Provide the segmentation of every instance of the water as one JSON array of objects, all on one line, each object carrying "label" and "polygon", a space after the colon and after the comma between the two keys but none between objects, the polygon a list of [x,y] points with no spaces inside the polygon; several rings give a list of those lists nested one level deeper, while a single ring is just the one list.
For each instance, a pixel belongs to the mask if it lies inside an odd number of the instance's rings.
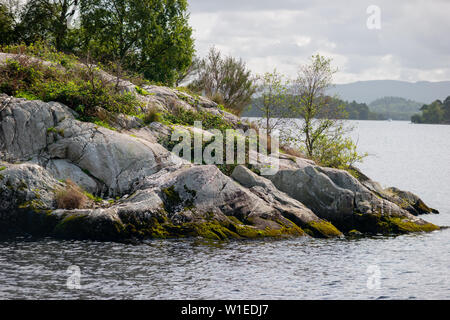
[{"label": "water", "polygon": [[[0,298],[5,299],[255,299],[450,299],[450,229],[427,234],[406,235],[397,237],[378,237],[349,240],[294,239],[289,240],[237,241],[214,243],[196,240],[157,240],[136,246],[112,243],[44,240],[32,241],[21,239],[0,242]],[[450,126],[412,125],[406,122],[382,122],[363,121],[354,123],[358,129],[353,133],[359,138],[359,148],[372,154],[360,167],[369,176],[387,186],[395,186],[418,193],[430,205],[440,210],[440,215],[426,216],[427,220],[442,225],[450,225]],[[67,270],[72,265],[79,266],[81,273],[81,289],[68,289],[67,280],[70,275]]]}]

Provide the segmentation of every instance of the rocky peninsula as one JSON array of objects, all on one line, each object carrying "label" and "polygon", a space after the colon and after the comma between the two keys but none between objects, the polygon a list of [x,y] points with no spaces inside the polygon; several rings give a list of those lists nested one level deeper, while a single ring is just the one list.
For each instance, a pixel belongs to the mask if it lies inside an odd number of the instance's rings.
[{"label": "rocky peninsula", "polygon": [[[103,241],[123,241],[159,238],[199,237],[218,240],[275,237],[310,236],[320,238],[340,237],[358,234],[398,234],[439,230],[438,226],[427,222],[417,216],[438,211],[428,207],[417,195],[394,188],[385,189],[360,172],[352,174],[344,170],[322,167],[310,160],[286,154],[280,153],[280,168],[275,175],[263,176],[253,167],[237,165],[224,170],[215,165],[201,165],[184,160],[171,152],[168,142],[173,131],[180,128],[192,130],[189,126],[155,121],[148,123],[138,116],[117,113],[107,127],[82,120],[77,112],[62,103],[26,99],[0,94],[0,234],[9,236],[22,235],[68,239],[87,239]],[[234,129],[245,129],[249,126],[240,118],[226,111],[211,100],[175,89],[153,85],[138,87],[130,82],[122,80],[118,83],[121,91],[131,93],[144,103],[176,117],[180,109],[216,116]],[[63,208],[59,200],[62,192],[75,193],[80,190],[88,197],[80,209]],[[10,59],[12,55],[0,54],[0,61]],[[103,71],[103,78],[114,78]],[[208,134],[207,128],[200,133]],[[108,111],[99,109],[100,114]]]}]

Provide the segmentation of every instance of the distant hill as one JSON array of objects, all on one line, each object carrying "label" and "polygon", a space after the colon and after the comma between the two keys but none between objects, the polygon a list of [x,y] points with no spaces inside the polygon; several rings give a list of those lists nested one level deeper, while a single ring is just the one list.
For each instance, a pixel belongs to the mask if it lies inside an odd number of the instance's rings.
[{"label": "distant hill", "polygon": [[345,100],[363,102],[369,104],[375,100],[383,97],[392,96],[417,101],[421,103],[430,103],[438,99],[444,100],[450,93],[450,81],[434,82],[429,82],[423,81],[414,83],[410,82],[391,80],[375,80],[371,81],[362,81],[346,84],[340,84],[331,89],[329,93],[332,94],[338,94],[339,98]]},{"label": "distant hill", "polygon": [[374,101],[369,104],[369,108],[371,112],[380,115],[380,118],[398,120],[410,120],[413,115],[420,111],[420,109],[424,104],[419,102],[399,97],[384,97],[378,99]]}]

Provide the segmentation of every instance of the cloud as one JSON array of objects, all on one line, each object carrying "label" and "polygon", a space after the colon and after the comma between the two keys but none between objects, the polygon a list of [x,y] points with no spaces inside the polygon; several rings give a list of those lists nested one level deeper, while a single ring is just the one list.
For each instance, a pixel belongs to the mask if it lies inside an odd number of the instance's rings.
[{"label": "cloud", "polygon": [[413,0],[392,1],[380,0],[375,4],[381,8],[381,30],[368,30],[366,23],[369,16],[366,12],[367,7],[375,3],[360,0],[340,1],[248,0],[190,0],[190,20],[193,27],[198,55],[204,56],[213,44],[224,53],[243,58],[254,72],[262,73],[276,68],[290,77],[294,77],[300,64],[306,62],[310,56],[318,52],[331,57],[340,71],[336,76],[336,83],[350,82],[362,80],[393,79],[412,81],[437,81],[450,79],[450,44],[447,33],[450,28],[450,20],[447,13],[450,12],[450,1],[440,0],[429,1]]}]

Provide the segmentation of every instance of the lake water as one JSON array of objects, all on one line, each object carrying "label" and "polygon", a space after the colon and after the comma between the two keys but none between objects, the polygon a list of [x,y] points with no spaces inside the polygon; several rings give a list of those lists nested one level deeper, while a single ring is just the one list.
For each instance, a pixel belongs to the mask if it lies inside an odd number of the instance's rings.
[{"label": "lake water", "polygon": [[[450,299],[450,229],[428,234],[419,234],[394,237],[378,237],[348,240],[293,239],[289,240],[237,241],[214,243],[197,240],[158,240],[139,245],[74,241],[57,241],[50,239],[31,241],[24,239],[0,242],[0,299],[263,299]],[[413,125],[406,122],[389,122],[355,121],[356,129],[353,134],[359,139],[359,148],[372,154],[359,167],[369,176],[387,186],[395,186],[418,193],[430,206],[440,209],[441,215],[426,215],[425,219],[440,225],[450,225],[450,126],[426,125]],[[72,265],[80,271],[80,288],[68,288],[67,283]]]}]

